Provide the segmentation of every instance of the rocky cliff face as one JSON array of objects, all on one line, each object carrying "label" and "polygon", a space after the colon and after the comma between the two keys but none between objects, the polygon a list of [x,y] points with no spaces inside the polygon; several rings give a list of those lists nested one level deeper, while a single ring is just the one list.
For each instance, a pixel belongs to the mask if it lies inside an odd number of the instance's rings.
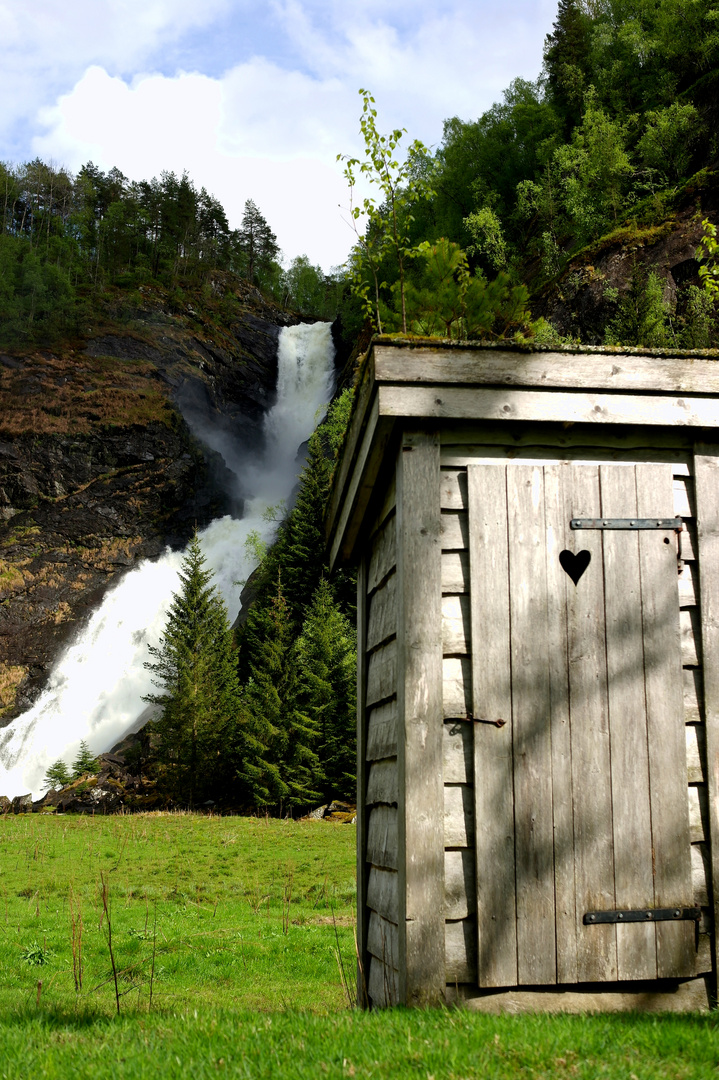
[{"label": "rocky cliff face", "polygon": [[168,546],[183,546],[193,529],[224,513],[240,510],[243,480],[229,469],[216,449],[258,446],[265,409],[273,402],[276,379],[276,348],[280,327],[299,321],[265,301],[255,289],[229,276],[217,274],[205,290],[178,298],[155,286],[139,290],[128,313],[126,301],[119,317],[106,307],[78,338],[44,350],[14,350],[0,354],[0,726],[29,707],[43,688],[53,660],[113,583],[139,560],[158,556]]},{"label": "rocky cliff face", "polygon": [[544,315],[561,334],[576,337],[586,344],[604,344],[607,325],[616,313],[618,306],[637,280],[642,281],[651,271],[661,280],[665,304],[683,320],[685,287],[699,282],[695,253],[702,236],[702,218],[709,216],[714,222],[719,212],[719,177],[716,171],[707,169],[678,191],[666,204],[656,208],[644,207],[644,218],[620,226],[616,230],[578,254],[558,279],[547,285],[535,299],[532,305],[535,316]]}]

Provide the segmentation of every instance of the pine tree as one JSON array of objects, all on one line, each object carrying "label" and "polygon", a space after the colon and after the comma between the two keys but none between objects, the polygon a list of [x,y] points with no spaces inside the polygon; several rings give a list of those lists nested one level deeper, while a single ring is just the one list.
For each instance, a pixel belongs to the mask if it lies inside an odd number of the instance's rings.
[{"label": "pine tree", "polygon": [[241,270],[250,282],[260,282],[265,277],[280,254],[277,238],[270,228],[268,223],[253,200],[249,199],[245,203],[244,212],[241,224],[235,235],[236,247],[240,254]]},{"label": "pine tree", "polygon": [[[303,666],[294,644],[301,633],[324,569],[325,545],[322,524],[328,488],[337,450],[341,445],[352,401],[352,391],[346,391],[330,408],[327,419],[310,438],[307,463],[303,471],[296,504],[281,527],[276,542],[267,553],[253,582],[257,591],[255,599],[238,634],[240,678],[244,686],[244,703],[252,718],[256,738],[266,747],[257,763],[256,783],[258,800],[272,806],[305,806],[319,800],[327,785],[324,769],[324,749],[333,741],[322,735],[321,714],[313,705],[304,680]],[[334,601],[339,600],[338,610],[352,611],[355,584],[349,572],[336,575]],[[354,716],[352,712],[349,740],[349,772],[343,765],[340,771],[351,777],[340,793],[348,795],[354,784]],[[354,694],[354,653],[351,657],[350,697]],[[330,765],[330,776],[339,775],[337,767]]]},{"label": "pine tree", "polygon": [[316,781],[320,770],[316,755],[317,730],[311,719],[299,712],[295,706],[295,672],[291,650],[294,637],[281,579],[277,577],[275,592],[270,605],[255,608],[250,616],[253,620],[252,633],[255,644],[255,655],[245,693],[245,702],[254,719],[256,736],[265,746],[261,761],[257,762],[258,773],[254,779],[257,801],[281,809],[283,805],[306,806],[320,797]]},{"label": "pine tree", "polygon": [[188,547],[180,574],[181,590],[173,596],[166,625],[158,647],[148,646],[154,661],[145,663],[161,693],[148,695],[145,699],[161,709],[154,726],[160,738],[158,757],[165,767],[165,781],[169,791],[177,799],[192,805],[205,797],[231,794],[242,799],[251,796],[252,762],[258,751],[241,709],[232,635],[224,602],[211,583],[212,573],[207,567],[196,533]]},{"label": "pine tree", "polygon": [[545,38],[544,61],[551,96],[556,109],[565,122],[567,135],[575,124],[580,123],[583,96],[586,89],[590,58],[591,20],[584,10],[579,0],[559,0],[557,13],[552,32]]},{"label": "pine tree", "polygon": [[[299,488],[294,507],[281,525],[275,542],[267,552],[253,579],[255,598],[247,618],[238,632],[240,680],[246,682],[253,666],[259,665],[258,650],[264,632],[261,612],[273,605],[276,595],[278,575],[281,575],[283,596],[288,606],[292,637],[296,637],[301,631],[303,621],[325,568],[325,541],[323,525],[326,502],[335,461],[343,440],[352,405],[353,391],[347,389],[331,405],[326,419],[310,437],[306,463],[302,471]],[[342,609],[354,613],[355,577],[347,571],[339,571],[334,578],[334,587]]]},{"label": "pine tree", "polygon": [[335,797],[354,799],[356,779],[356,632],[350,621],[339,609],[329,582],[323,578],[316,591],[295,648],[297,673],[295,693],[296,711],[317,729],[317,755],[322,766],[321,782],[324,798],[328,801]]},{"label": "pine tree", "polygon": [[43,781],[43,787],[46,789],[53,789],[62,788],[72,780],[72,776],[67,765],[63,759],[58,759],[48,768]]},{"label": "pine tree", "polygon": [[72,765],[72,778],[76,779],[85,774],[93,774],[97,771],[98,763],[97,758],[93,755],[86,741],[83,739],[80,743],[79,751]]}]

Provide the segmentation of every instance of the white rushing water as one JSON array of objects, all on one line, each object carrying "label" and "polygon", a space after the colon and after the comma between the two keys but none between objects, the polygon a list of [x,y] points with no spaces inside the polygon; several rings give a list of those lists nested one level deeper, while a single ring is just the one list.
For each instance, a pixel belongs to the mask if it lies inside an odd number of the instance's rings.
[{"label": "white rushing water", "polygon": [[[62,756],[70,765],[83,738],[95,754],[106,751],[131,728],[146,708],[142,697],[153,689],[144,662],[149,659],[148,644],[157,645],[178,580],[183,554],[168,550],[159,560],[142,562],[110,590],[85,627],[54,666],[47,688],[33,708],[0,730],[0,793],[11,797],[29,792],[37,799],[42,792],[42,780],[49,765]],[[314,429],[320,411],[332,393],[334,351],[328,322],[284,328],[279,338],[277,402],[265,417],[265,451],[260,460],[249,465],[242,484],[254,494],[246,501],[242,520],[227,516],[212,522],[200,535],[203,553],[215,576],[214,580],[227,605],[231,621],[239,611],[239,588],[234,582],[248,578],[257,561],[244,545],[249,533],[257,532],[264,542],[270,540],[276,526],[266,519],[267,508],[289,498],[297,478],[297,450]]]}]

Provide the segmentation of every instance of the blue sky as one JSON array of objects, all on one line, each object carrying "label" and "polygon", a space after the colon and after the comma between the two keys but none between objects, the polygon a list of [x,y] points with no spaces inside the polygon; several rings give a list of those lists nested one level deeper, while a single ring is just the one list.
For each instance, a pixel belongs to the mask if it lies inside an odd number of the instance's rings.
[{"label": "blue sky", "polygon": [[287,258],[304,253],[327,269],[343,261],[353,238],[339,207],[347,202],[337,154],[360,152],[358,87],[365,86],[375,95],[381,128],[402,126],[429,145],[440,142],[444,117],[477,118],[516,75],[534,79],[539,72],[543,40],[556,14],[556,0],[368,0],[356,5],[339,0],[96,0],[0,0],[0,160],[23,161],[38,154],[75,170],[89,158],[104,169],[116,165],[133,180],[153,176],[165,168],[187,172],[224,202],[232,225],[239,224],[245,199],[254,198],[273,227]]}]

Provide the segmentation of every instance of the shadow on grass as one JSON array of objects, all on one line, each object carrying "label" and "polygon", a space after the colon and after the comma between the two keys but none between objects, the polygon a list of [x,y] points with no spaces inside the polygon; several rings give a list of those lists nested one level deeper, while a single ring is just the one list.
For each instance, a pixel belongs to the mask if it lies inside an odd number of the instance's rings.
[{"label": "shadow on grass", "polygon": [[[397,1006],[389,1010],[368,1011],[351,1009],[320,1013],[290,1007],[270,1010],[218,1008],[202,1009],[199,1016],[200,1021],[220,1020],[238,1023],[250,1018],[278,1021],[303,1017],[312,1023],[383,1025],[390,1029],[409,1025],[416,1028],[447,1027],[470,1027],[492,1032],[503,1028],[508,1035],[513,1027],[526,1034],[535,1027],[548,1033],[556,1029],[598,1032],[603,1029],[613,1042],[630,1041],[639,1035],[679,1029],[686,1031],[719,1033],[719,1011],[706,1013],[642,1012],[573,1014],[565,1013],[486,1014],[452,1007],[423,1009]],[[115,1028],[133,1024],[198,1019],[198,1010],[187,1004],[183,1008],[153,1007],[127,1008],[120,1016],[87,1006],[72,1008],[61,1006],[36,1007],[29,1005],[16,1008],[0,1018],[2,1028],[42,1027],[51,1030],[85,1030],[95,1027]]]}]

